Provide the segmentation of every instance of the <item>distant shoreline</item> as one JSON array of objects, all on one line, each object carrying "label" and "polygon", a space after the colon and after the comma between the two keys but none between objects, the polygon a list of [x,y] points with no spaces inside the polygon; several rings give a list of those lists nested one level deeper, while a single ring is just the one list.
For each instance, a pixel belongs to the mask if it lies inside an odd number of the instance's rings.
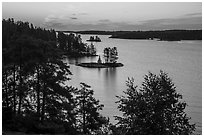
[{"label": "distant shoreline", "polygon": [[160,41],[173,41],[190,40],[202,40],[202,30],[162,30],[156,31],[158,30],[152,31],[102,31],[93,30],[89,31],[63,31],[61,32],[70,33],[88,34],[97,35],[112,35],[108,38],[126,39],[146,39],[150,40],[157,39]]}]

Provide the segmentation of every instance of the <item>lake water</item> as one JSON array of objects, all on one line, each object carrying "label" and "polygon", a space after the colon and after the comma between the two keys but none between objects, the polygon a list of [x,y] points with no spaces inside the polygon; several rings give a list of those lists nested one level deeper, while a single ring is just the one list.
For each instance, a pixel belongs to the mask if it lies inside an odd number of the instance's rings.
[{"label": "lake water", "polygon": [[[116,123],[113,116],[122,114],[117,110],[117,104],[114,103],[117,101],[116,95],[123,95],[122,91],[126,90],[126,86],[125,82],[128,77],[134,77],[136,85],[140,86],[144,78],[144,74],[148,74],[148,71],[158,74],[160,70],[167,72],[172,79],[175,84],[177,91],[183,95],[183,99],[188,105],[185,110],[190,118],[192,123],[196,123],[196,129],[195,134],[202,134],[202,41],[176,41],[172,42],[151,40],[136,40],[114,39],[110,39],[108,35],[99,35],[102,41],[98,43],[93,43],[96,47],[98,55],[103,55],[103,49],[106,47],[117,47],[119,55],[118,63],[119,61],[125,65],[123,67],[115,68],[85,68],[73,65],[76,63],[84,62],[97,61],[99,57],[87,57],[75,59],[65,59],[70,65],[70,69],[73,74],[71,77],[73,79],[67,83],[74,86],[79,87],[79,82],[83,82],[91,86],[95,93],[95,98],[99,99],[102,104],[104,104],[104,107],[101,113],[105,116],[109,117],[113,123]],[[92,35],[82,35],[83,41],[87,40]]]}]

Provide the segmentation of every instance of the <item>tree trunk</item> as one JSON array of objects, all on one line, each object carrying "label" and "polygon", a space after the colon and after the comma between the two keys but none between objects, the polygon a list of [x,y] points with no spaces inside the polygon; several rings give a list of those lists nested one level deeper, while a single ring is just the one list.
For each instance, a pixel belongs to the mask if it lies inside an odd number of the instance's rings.
[{"label": "tree trunk", "polygon": [[86,122],[85,119],[85,89],[83,89],[83,107],[82,105],[83,109],[83,133],[86,134],[86,128],[85,125],[86,127],[85,122]]},{"label": "tree trunk", "polygon": [[22,93],[23,95],[22,91],[23,93],[22,88],[22,78],[21,65],[20,66],[20,75],[19,73],[20,77],[19,90],[19,99],[18,110],[18,114],[22,113],[21,112],[22,98]]},{"label": "tree trunk", "polygon": [[42,102],[43,100],[42,104],[42,108],[41,119],[42,123],[44,121],[45,109],[45,103],[46,99],[46,95],[45,91],[46,93],[45,88],[43,92],[43,97]]},{"label": "tree trunk", "polygon": [[[45,80],[46,82],[45,78],[46,74],[46,67],[47,63],[46,65],[47,61],[45,61],[45,64],[43,66],[43,71],[42,69],[43,74],[42,78],[43,77],[42,79],[43,83],[42,81],[43,85],[43,89],[42,93],[43,91],[42,105],[41,122],[45,121],[44,120],[45,110],[45,106],[46,102],[45,104],[46,98],[46,85]],[[46,53],[46,45],[43,50],[43,52],[46,58],[47,58]]]},{"label": "tree trunk", "polygon": [[15,65],[14,63],[13,72],[13,111],[15,115],[16,113],[16,92],[15,89],[16,91],[16,87],[15,74]]},{"label": "tree trunk", "polygon": [[37,67],[37,114],[40,119],[40,75],[39,77],[40,73],[39,70],[40,72],[39,67],[38,65]]},{"label": "tree trunk", "polygon": [[18,114],[22,113],[21,112],[22,99],[23,95],[22,86],[22,80],[23,82],[22,77],[22,49],[20,45],[20,59],[19,66],[20,66],[19,70],[20,68],[19,73],[20,82],[19,85],[19,99],[18,110]]},{"label": "tree trunk", "polygon": [[8,81],[7,76],[8,78],[7,72],[5,72],[5,91],[6,95],[5,93],[6,99],[6,107],[8,108],[9,107],[8,94]]},{"label": "tree trunk", "polygon": [[[45,111],[46,97],[46,86],[45,79],[43,79],[43,89],[42,93],[43,91],[42,105],[42,109],[41,118],[41,122],[45,121],[44,120]],[[45,74],[45,70],[43,73]]]}]

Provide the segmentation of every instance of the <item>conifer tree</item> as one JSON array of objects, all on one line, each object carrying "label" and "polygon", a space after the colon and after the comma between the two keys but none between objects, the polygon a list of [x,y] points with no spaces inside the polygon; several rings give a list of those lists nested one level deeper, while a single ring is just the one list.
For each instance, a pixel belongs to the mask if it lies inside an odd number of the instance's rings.
[{"label": "conifer tree", "polygon": [[81,89],[77,91],[76,92],[77,108],[76,113],[77,111],[77,122],[79,129],[79,131],[83,134],[91,134],[102,127],[102,125],[108,122],[107,119],[100,114],[99,111],[102,110],[103,105],[99,104],[99,100],[96,100],[93,96],[93,91],[90,86],[84,83],[80,83],[81,87]]}]

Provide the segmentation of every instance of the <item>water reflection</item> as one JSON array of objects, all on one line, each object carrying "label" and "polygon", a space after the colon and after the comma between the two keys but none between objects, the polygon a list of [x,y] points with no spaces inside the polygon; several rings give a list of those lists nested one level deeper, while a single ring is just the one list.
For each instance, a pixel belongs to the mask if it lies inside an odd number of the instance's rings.
[{"label": "water reflection", "polygon": [[68,63],[71,64],[77,64],[87,62],[96,62],[97,61],[97,57],[93,56],[95,57],[79,57],[73,58],[75,57],[67,59]]},{"label": "water reflection", "polygon": [[104,72],[103,75],[104,75],[105,91],[106,97],[112,100],[114,97],[115,99],[115,97],[117,90],[117,81],[116,83],[117,79],[117,68],[105,68],[103,72]]},{"label": "water reflection", "polygon": [[101,69],[101,68],[98,68],[98,72],[100,75]]},{"label": "water reflection", "polygon": [[116,81],[116,76],[117,72],[116,68],[105,68],[105,71],[104,76],[107,87],[115,87]]}]

